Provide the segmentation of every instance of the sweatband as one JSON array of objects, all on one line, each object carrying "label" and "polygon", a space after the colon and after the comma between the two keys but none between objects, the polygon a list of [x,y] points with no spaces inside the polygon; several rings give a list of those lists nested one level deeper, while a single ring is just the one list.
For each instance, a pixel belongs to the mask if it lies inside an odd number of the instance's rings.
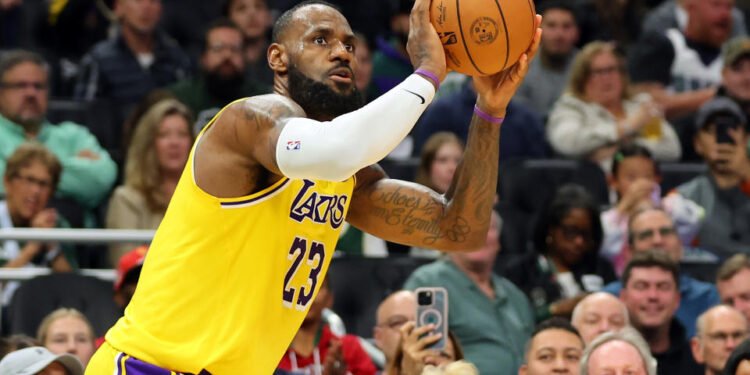
[{"label": "sweatband", "polygon": [[484,120],[494,124],[498,124],[499,125],[503,123],[504,119],[505,118],[500,118],[492,116],[484,112],[475,104],[474,109],[474,111],[476,115]]},{"label": "sweatband", "polygon": [[431,72],[425,69],[421,68],[419,69],[418,69],[414,72],[432,80],[434,84],[436,89],[438,89],[440,84],[440,82],[437,76]]},{"label": "sweatband", "polygon": [[363,168],[377,162],[389,154],[408,134],[435,95],[435,87],[425,78],[413,73],[401,83],[378,98],[357,110],[337,117],[330,121],[322,122],[306,118],[290,118],[280,133],[276,147],[276,158],[278,167],[283,174],[292,179],[314,179],[330,181],[344,181]]}]

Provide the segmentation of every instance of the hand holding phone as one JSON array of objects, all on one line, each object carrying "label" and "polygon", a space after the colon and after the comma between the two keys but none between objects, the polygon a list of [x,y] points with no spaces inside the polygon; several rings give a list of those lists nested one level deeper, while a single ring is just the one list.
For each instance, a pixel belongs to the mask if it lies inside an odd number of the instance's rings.
[{"label": "hand holding phone", "polygon": [[435,328],[427,334],[441,334],[442,336],[438,341],[426,347],[435,350],[440,350],[444,349],[446,345],[445,341],[448,337],[448,293],[443,287],[422,287],[415,291],[417,295],[416,327],[418,328],[432,324]]}]

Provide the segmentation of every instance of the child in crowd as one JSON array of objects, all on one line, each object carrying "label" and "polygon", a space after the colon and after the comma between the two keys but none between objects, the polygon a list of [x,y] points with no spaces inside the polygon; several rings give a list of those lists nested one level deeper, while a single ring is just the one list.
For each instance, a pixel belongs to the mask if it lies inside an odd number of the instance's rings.
[{"label": "child in crowd", "polygon": [[619,152],[615,154],[612,169],[612,174],[608,176],[608,183],[617,196],[617,202],[613,207],[601,213],[601,221],[604,233],[601,254],[612,262],[619,276],[624,269],[628,247],[627,235],[629,219],[632,214],[645,207],[660,207],[672,217],[679,236],[684,245],[689,245],[698,230],[706,212],[701,206],[673,191],[662,197],[660,186],[661,177],[657,165],[648,149],[640,145],[630,144],[622,147]]}]

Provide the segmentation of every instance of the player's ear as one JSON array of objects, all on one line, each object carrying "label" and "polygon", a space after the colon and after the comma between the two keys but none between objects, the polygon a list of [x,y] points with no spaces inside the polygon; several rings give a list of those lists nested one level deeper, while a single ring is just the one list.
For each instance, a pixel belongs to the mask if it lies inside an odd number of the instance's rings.
[{"label": "player's ear", "polygon": [[286,48],[281,44],[277,43],[272,43],[267,52],[267,59],[270,67],[273,71],[281,74],[285,74],[288,70],[289,58]]}]

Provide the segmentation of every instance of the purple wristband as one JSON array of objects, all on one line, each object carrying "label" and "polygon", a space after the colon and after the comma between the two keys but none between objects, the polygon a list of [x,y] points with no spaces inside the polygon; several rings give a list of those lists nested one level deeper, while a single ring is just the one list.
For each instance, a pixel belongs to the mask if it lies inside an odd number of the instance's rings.
[{"label": "purple wristband", "polygon": [[413,72],[419,74],[428,79],[432,80],[435,86],[436,90],[439,88],[440,82],[437,76],[431,72],[425,69],[420,68]]},{"label": "purple wristband", "polygon": [[504,118],[502,118],[494,117],[484,112],[475,104],[474,110],[475,114],[484,120],[494,124],[502,124],[504,120]]}]

